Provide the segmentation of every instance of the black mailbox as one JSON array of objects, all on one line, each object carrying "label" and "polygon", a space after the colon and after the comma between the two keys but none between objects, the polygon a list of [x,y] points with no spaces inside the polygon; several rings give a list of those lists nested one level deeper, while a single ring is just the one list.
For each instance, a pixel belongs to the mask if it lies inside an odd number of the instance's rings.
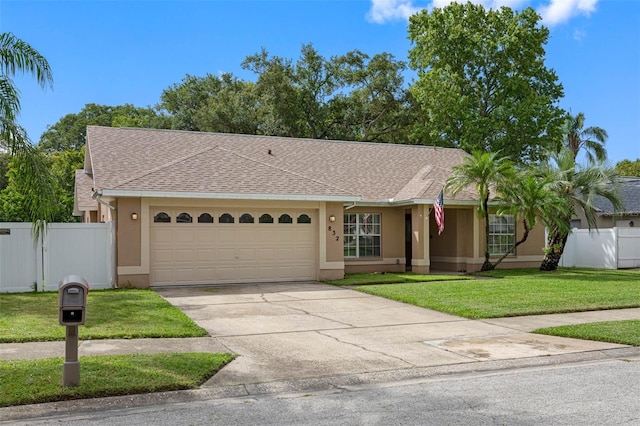
[{"label": "black mailbox", "polygon": [[77,275],[68,275],[59,283],[59,324],[68,326],[83,325],[85,321],[86,302],[89,286],[85,279]]}]

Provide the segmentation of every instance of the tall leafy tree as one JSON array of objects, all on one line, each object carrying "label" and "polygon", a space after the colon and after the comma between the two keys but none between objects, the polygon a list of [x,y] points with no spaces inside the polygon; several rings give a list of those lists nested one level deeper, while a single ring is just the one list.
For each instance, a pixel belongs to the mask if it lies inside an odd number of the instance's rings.
[{"label": "tall leafy tree", "polygon": [[606,148],[604,146],[608,137],[606,130],[596,126],[584,127],[585,121],[585,117],[583,113],[579,113],[574,116],[568,115],[562,129],[563,131],[563,144],[572,152],[575,160],[581,150],[585,152],[587,160],[592,163],[605,161],[607,158]]},{"label": "tall leafy tree", "polygon": [[583,213],[587,221],[589,229],[597,228],[596,208],[594,202],[597,196],[603,197],[610,201],[615,211],[619,211],[622,207],[618,192],[618,185],[617,174],[614,169],[602,163],[590,163],[585,166],[576,163],[573,151],[564,146],[560,151],[551,155],[549,161],[541,165],[537,171],[537,175],[551,181],[552,188],[565,202],[570,207],[566,213],[551,210],[548,214],[557,214],[563,226],[552,225],[549,230],[546,253],[540,268],[544,271],[556,270],[565,247],[570,230],[571,218],[577,209]]},{"label": "tall leafy tree", "polygon": [[25,41],[21,40],[11,33],[0,33],[0,148],[7,151],[15,157],[15,164],[16,172],[23,176],[28,188],[24,205],[26,218],[34,223],[34,234],[36,238],[44,228],[44,221],[50,220],[52,210],[51,206],[53,199],[53,180],[48,170],[43,156],[34,149],[25,130],[17,123],[20,107],[19,92],[12,79],[18,74],[30,74],[34,76],[38,84],[43,87],[51,86],[53,79],[50,67],[46,59],[41,54]]},{"label": "tall leafy tree", "polygon": [[340,86],[339,70],[334,61],[325,59],[310,43],[301,47],[301,56],[295,63],[288,59],[269,55],[265,48],[259,53],[246,58],[241,67],[252,71],[258,75],[256,85],[258,93],[268,112],[266,123],[271,124],[270,128],[265,129],[265,134],[275,133],[283,136],[306,137],[317,139],[329,138],[336,124],[335,117],[331,112],[331,101]]},{"label": "tall leafy tree", "polygon": [[422,108],[424,117],[417,125],[416,133],[423,135],[425,143],[461,148],[469,152],[476,150],[500,152],[516,163],[522,163],[538,159],[546,148],[553,147],[560,136],[563,112],[557,105],[564,92],[554,71],[546,67],[544,45],[548,42],[549,30],[539,24],[540,16],[530,7],[518,13],[507,7],[488,11],[482,6],[468,2],[464,4],[453,3],[448,6],[418,13],[410,18],[409,37],[414,45],[409,54],[410,66],[418,72],[418,81],[410,88]]},{"label": "tall leafy tree", "polygon": [[133,127],[156,128],[169,128],[169,118],[148,107],[136,107],[130,104],[111,106],[88,103],[77,113],[71,113],[64,116],[54,124],[47,127],[40,138],[38,148],[46,153],[50,153],[71,150],[79,151],[86,144],[86,128],[89,124],[110,127]]},{"label": "tall leafy tree", "polygon": [[407,130],[409,126],[409,94],[404,85],[403,73],[407,68],[406,63],[395,59],[393,55],[386,53],[378,54],[372,57],[362,52],[356,50],[332,59],[333,64],[339,68],[339,81],[344,90],[332,98],[332,111],[338,124],[336,139],[406,143],[408,139]]},{"label": "tall leafy tree", "polygon": [[465,157],[462,163],[453,167],[451,177],[446,181],[445,191],[454,196],[467,187],[474,186],[478,196],[477,213],[484,220],[485,228],[485,260],[481,268],[482,271],[494,269],[494,265],[490,262],[489,241],[489,210],[488,206],[492,188],[498,191],[510,182],[515,172],[513,164],[507,157],[502,157],[497,153],[475,151],[469,156]]},{"label": "tall leafy tree", "polygon": [[621,176],[640,177],[640,157],[634,161],[629,160],[625,159],[616,163],[615,168],[616,172]]}]

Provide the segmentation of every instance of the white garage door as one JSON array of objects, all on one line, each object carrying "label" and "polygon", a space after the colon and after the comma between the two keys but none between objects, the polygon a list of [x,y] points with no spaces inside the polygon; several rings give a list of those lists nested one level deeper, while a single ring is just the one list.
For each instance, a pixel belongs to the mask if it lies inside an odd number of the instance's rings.
[{"label": "white garage door", "polygon": [[152,212],[150,256],[152,285],[161,285],[291,281],[316,279],[317,239],[317,213],[311,210],[265,211],[195,209],[155,208]]}]

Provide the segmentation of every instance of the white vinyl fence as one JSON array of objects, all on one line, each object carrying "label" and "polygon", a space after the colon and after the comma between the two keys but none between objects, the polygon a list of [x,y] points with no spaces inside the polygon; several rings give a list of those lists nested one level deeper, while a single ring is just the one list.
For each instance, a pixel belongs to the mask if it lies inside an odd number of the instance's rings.
[{"label": "white vinyl fence", "polygon": [[44,239],[34,242],[30,223],[0,223],[0,292],[5,292],[48,291],[56,291],[61,279],[70,274],[76,274],[85,278],[92,289],[112,288],[114,281],[115,260],[114,253],[114,239],[112,223],[54,223],[48,224]]},{"label": "white vinyl fence", "polygon": [[573,230],[568,239],[563,255],[560,260],[560,266],[571,267],[582,267],[606,269],[640,268],[640,228],[632,227],[617,227],[590,231],[585,229]]}]

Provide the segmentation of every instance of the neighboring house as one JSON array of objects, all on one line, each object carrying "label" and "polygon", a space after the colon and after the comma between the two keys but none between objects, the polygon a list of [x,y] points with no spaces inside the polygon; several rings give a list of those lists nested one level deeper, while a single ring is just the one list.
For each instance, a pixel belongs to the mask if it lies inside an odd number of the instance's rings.
[{"label": "neighboring house", "polygon": [[[481,267],[484,253],[484,225],[476,213],[476,193],[464,190],[454,200],[444,194],[445,231],[439,236],[431,209],[450,172],[467,155],[462,150],[419,146],[177,131],[88,126],[85,169],[76,174],[76,212],[85,222],[114,221],[116,229],[116,270],[118,286],[132,286],[337,279],[354,272],[411,271],[425,273],[432,271],[476,271]],[[531,233],[528,241],[502,263],[504,267],[538,266],[542,258],[545,231],[540,226]],[[500,254],[522,231],[511,217],[491,216],[491,251]]]},{"label": "neighboring house", "polygon": [[[624,207],[622,211],[614,212],[612,204],[602,196],[596,196],[594,203],[596,208],[597,228],[630,227],[640,227],[640,177],[621,177],[619,182],[620,198]],[[584,229],[588,229],[588,224],[582,212],[578,212],[572,221],[572,228]]]}]

